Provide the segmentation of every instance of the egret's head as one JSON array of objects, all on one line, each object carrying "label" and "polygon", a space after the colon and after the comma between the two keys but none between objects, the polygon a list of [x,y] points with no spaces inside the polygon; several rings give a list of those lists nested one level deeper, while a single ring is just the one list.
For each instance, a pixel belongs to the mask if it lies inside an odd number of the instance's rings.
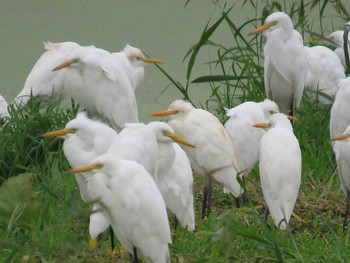
[{"label": "egret's head", "polygon": [[152,116],[159,117],[168,116],[169,118],[173,118],[186,115],[187,114],[191,111],[195,109],[192,105],[192,104],[181,99],[177,100],[175,100],[175,101],[171,103],[166,111],[156,112],[150,115]]},{"label": "egret's head", "polygon": [[115,171],[115,167],[118,165],[119,161],[118,157],[115,156],[110,154],[102,154],[92,161],[90,165],[85,166],[76,168],[68,171],[68,173],[79,173],[88,172],[99,173],[99,172],[103,173],[108,176],[112,176]]},{"label": "egret's head", "polygon": [[147,58],[139,48],[133,47],[129,45],[126,45],[123,51],[126,55],[131,64],[136,65],[145,65],[150,63],[153,64],[158,64],[163,63],[161,60],[157,59]]},{"label": "egret's head", "polygon": [[293,24],[291,18],[286,14],[282,12],[277,12],[273,13],[267,17],[264,24],[255,30],[250,33],[251,34],[259,34],[264,32],[268,32],[272,31],[276,29],[281,29],[287,32],[289,32],[293,30]]},{"label": "egret's head", "polygon": [[184,139],[180,136],[176,134],[175,133],[171,126],[167,124],[168,123],[154,121],[147,124],[148,127],[150,127],[155,135],[158,142],[176,142],[183,145],[194,148],[194,146],[189,142]]},{"label": "egret's head", "polygon": [[259,103],[259,105],[265,116],[265,118],[269,118],[272,114],[277,113],[279,112],[279,108],[277,104],[273,101],[268,99],[263,100],[265,101]]},{"label": "egret's head", "polygon": [[343,37],[344,33],[344,31],[336,31],[332,33],[325,38],[327,38],[332,41],[339,47],[343,47],[344,41]]}]

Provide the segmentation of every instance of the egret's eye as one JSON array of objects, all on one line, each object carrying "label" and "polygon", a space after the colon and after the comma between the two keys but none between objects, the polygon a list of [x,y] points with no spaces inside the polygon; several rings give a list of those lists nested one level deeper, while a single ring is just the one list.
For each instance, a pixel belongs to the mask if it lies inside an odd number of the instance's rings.
[{"label": "egret's eye", "polygon": [[103,168],[103,164],[97,164],[95,165],[96,169],[102,169]]},{"label": "egret's eye", "polygon": [[75,133],[79,130],[76,128],[72,128],[71,131],[73,133]]}]

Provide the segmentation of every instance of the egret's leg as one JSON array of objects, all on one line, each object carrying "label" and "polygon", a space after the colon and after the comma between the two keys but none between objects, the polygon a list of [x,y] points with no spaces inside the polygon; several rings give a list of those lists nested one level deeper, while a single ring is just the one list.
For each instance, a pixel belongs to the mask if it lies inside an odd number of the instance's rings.
[{"label": "egret's leg", "polygon": [[172,243],[175,243],[176,239],[176,234],[178,223],[178,218],[177,220],[176,216],[174,216],[174,230],[171,234],[172,239]]},{"label": "egret's leg", "polygon": [[343,225],[343,233],[346,233],[347,223],[347,219],[349,214],[350,206],[350,193],[348,190],[347,192],[347,196],[346,207],[346,211],[344,220]]},{"label": "egret's leg", "polygon": [[174,229],[176,232],[178,225],[178,220],[175,215],[174,224]]},{"label": "egret's leg", "polygon": [[207,182],[204,186],[203,190],[202,203],[202,219],[206,218],[205,217],[207,205],[207,196],[208,194],[207,189],[208,191],[207,186]]},{"label": "egret's leg", "polygon": [[208,178],[206,182],[203,190],[202,205],[202,219],[206,218],[204,217],[209,217],[209,215],[211,212],[211,202],[212,188],[210,176],[208,176]]},{"label": "egret's leg", "polygon": [[135,263],[139,263],[138,257],[137,254],[137,250],[135,246],[133,248],[133,261],[131,262]]},{"label": "egret's leg", "polygon": [[207,184],[206,188],[207,186],[207,210],[206,217],[208,218],[211,212],[212,195],[212,185],[210,175],[208,178]]},{"label": "egret's leg", "polygon": [[241,206],[241,204],[240,197],[234,197],[237,209],[238,208],[242,207]]},{"label": "egret's leg", "polygon": [[268,216],[269,214],[269,210],[267,206],[266,205],[265,210],[264,215],[265,213],[264,221],[266,225],[267,223]]},{"label": "egret's leg", "polygon": [[[247,199],[246,192],[244,191],[241,196],[241,206],[245,206],[247,202]],[[242,180],[245,186],[246,181],[246,177],[244,176],[243,175]]]},{"label": "egret's leg", "polygon": [[111,243],[111,251],[113,251],[115,247],[114,234],[114,232],[111,226],[109,226],[110,239]]}]

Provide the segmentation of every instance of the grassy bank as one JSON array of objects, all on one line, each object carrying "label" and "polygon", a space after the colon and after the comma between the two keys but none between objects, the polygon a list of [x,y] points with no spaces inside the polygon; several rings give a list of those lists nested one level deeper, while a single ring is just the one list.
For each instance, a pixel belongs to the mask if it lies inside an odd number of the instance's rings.
[{"label": "grassy bank", "polygon": [[[177,232],[175,243],[170,246],[173,262],[350,262],[349,232],[342,234],[342,220],[345,210],[345,195],[341,192],[333,154],[329,139],[329,124],[330,106],[320,106],[304,95],[294,130],[302,149],[303,166],[301,187],[295,211],[305,222],[300,222],[292,217],[290,230],[283,232],[275,230],[271,221],[265,226],[263,211],[264,202],[261,191],[258,167],[254,169],[246,183],[248,198],[248,206],[236,208],[232,197],[223,193],[219,186],[214,189],[214,211],[206,221],[200,220],[202,178],[195,176],[194,192],[197,215],[196,231],[192,233],[180,228]],[[74,177],[66,173],[70,168],[63,154],[61,139],[43,140],[38,136],[48,131],[64,127],[65,123],[74,117],[78,109],[74,104],[63,109],[60,103],[49,104],[33,103],[21,110],[11,109],[12,119],[2,125],[0,140],[0,256],[1,262],[109,262],[108,234],[104,234],[98,242],[98,249],[92,255],[88,250],[88,218],[91,209],[81,201]],[[178,89],[182,96],[190,100],[188,89],[200,89],[199,85],[210,86],[211,94],[205,104],[195,106],[205,108],[225,122],[224,110],[247,100],[260,101],[265,98],[263,83],[263,64],[262,49],[265,41],[260,37],[251,37],[246,34],[261,24],[268,14],[280,9],[291,15],[299,32],[309,41],[311,31],[320,27],[322,33],[333,31],[333,24],[327,24],[329,11],[336,15],[334,21],[349,21],[348,9],[339,4],[346,1],[313,1],[314,6],[308,1],[245,1],[235,4],[228,2],[217,1],[213,6],[222,13],[219,17],[209,19],[197,43],[186,56],[187,72],[182,80],[174,80],[165,68],[160,68],[160,74],[166,74],[173,87]],[[210,51],[214,55],[208,62],[208,73],[198,76],[193,75],[198,54]],[[257,10],[255,17],[248,21],[234,22],[233,17],[243,3]],[[215,33],[223,28],[232,45],[226,46],[215,41]],[[129,262],[129,256],[121,253],[116,255],[115,262]],[[191,8],[191,1],[187,1],[187,8]]]}]

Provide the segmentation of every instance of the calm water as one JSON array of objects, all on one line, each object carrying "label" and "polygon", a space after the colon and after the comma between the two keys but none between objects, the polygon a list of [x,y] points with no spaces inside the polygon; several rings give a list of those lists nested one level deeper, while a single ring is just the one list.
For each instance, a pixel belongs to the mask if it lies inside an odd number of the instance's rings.
[{"label": "calm water", "polygon": [[[43,41],[49,41],[54,42],[73,41],[83,45],[92,45],[112,51],[119,51],[128,43],[145,51],[149,56],[161,59],[166,62],[163,66],[174,78],[184,83],[187,62],[181,61],[189,48],[198,41],[200,35],[210,16],[215,20],[220,13],[209,0],[192,0],[188,6],[184,7],[185,0],[117,0],[113,1],[77,0],[25,0],[0,0],[0,62],[0,94],[4,96],[7,101],[11,101],[21,89],[29,72],[43,51]],[[145,80],[136,95],[139,106],[140,120],[150,121],[149,113],[166,108],[170,102],[182,96],[173,86],[168,87],[169,81],[153,66],[147,66]],[[255,16],[250,4],[241,9],[241,0],[238,5],[231,13],[231,19],[239,24]],[[210,56],[215,58],[215,53],[211,54],[204,48],[198,60],[199,64],[194,68],[194,77],[208,74],[208,67],[201,64],[207,61]],[[209,95],[209,88],[205,85],[193,86],[191,94],[195,101],[205,101]],[[216,41],[225,42],[225,34],[230,32],[224,28],[216,34]],[[343,23],[339,21],[333,27],[343,28]],[[346,4],[350,11],[350,2]]]}]

